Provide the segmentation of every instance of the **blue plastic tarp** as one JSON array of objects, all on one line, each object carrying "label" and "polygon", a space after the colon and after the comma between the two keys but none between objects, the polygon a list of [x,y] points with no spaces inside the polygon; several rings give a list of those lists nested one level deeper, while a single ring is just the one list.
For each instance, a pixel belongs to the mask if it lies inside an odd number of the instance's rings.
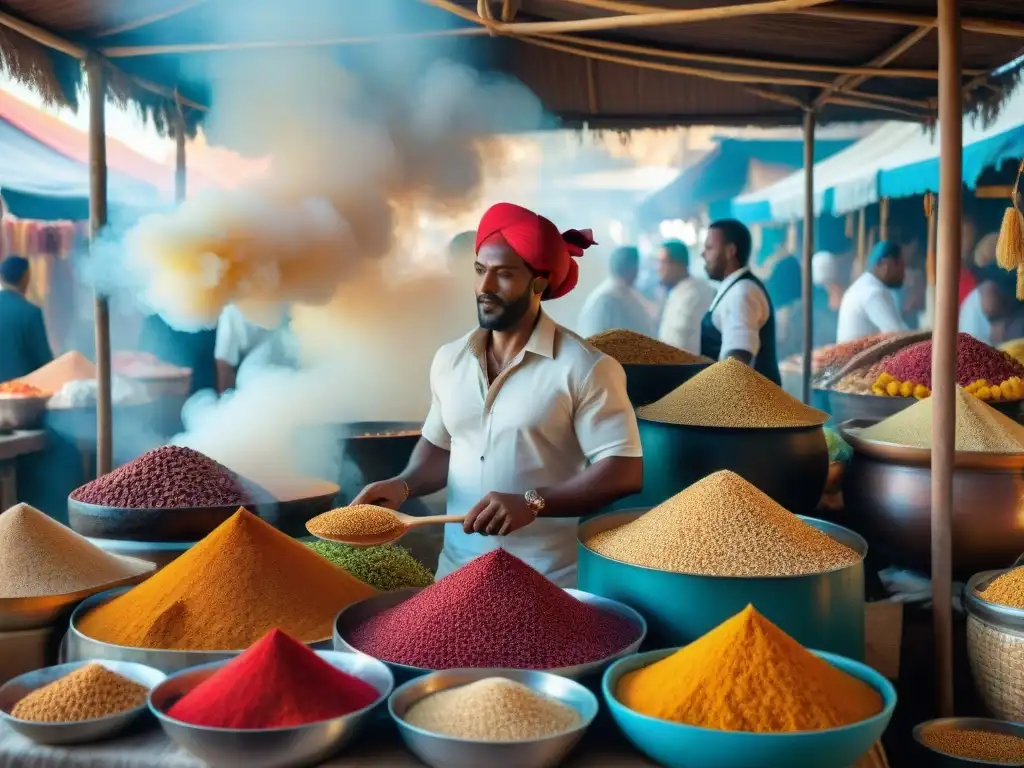
[{"label": "blue plastic tarp", "polygon": [[[88,165],[63,155],[0,117],[0,189],[6,209],[19,218],[46,220],[79,220],[88,218],[89,176]],[[159,204],[159,193],[154,187],[128,176],[108,171],[108,204],[113,207],[138,208]]]}]

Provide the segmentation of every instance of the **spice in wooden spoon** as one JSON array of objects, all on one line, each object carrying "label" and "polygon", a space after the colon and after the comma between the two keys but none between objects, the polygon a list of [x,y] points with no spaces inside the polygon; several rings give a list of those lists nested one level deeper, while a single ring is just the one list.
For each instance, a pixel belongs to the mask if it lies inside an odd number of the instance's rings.
[{"label": "spice in wooden spoon", "polygon": [[466,517],[441,515],[435,516],[415,517],[372,504],[358,504],[331,510],[309,520],[306,525],[308,531],[319,539],[363,547],[376,546],[396,541],[412,528],[428,524],[462,523]]}]

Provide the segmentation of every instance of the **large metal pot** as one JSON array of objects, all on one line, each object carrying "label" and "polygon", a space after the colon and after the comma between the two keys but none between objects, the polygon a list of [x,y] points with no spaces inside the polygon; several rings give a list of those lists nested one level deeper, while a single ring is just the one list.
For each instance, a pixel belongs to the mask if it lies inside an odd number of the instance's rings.
[{"label": "large metal pot", "polygon": [[[848,422],[840,426],[840,432],[855,452],[845,472],[843,492],[847,511],[863,533],[893,565],[929,572],[931,559],[931,455],[928,449],[913,448],[863,439],[857,435],[866,422]],[[1012,562],[1024,549],[1024,455],[956,452],[953,474],[952,537],[952,565],[955,578],[964,579],[995,564]]]},{"label": "large metal pot", "polygon": [[656,506],[704,477],[721,470],[731,470],[760,489],[790,511],[800,514],[812,512],[816,509],[827,480],[829,461],[828,447],[822,427],[772,428],[767,429],[694,427],[668,424],[640,419],[639,424],[644,456],[643,491],[613,505],[618,509]]},{"label": "large metal pot", "polygon": [[627,382],[627,396],[634,407],[640,407],[655,402],[668,394],[710,365],[710,363],[700,363],[696,364],[623,364]]},{"label": "large metal pot", "polygon": [[648,510],[642,509],[603,514],[579,526],[578,589],[618,601],[635,609],[648,621],[648,635],[653,647],[674,647],[688,644],[751,605],[806,647],[827,651],[858,660],[864,659],[864,622],[865,594],[863,560],[868,544],[854,532],[827,522],[810,518],[804,520],[862,555],[856,563],[827,573],[782,577],[721,577],[670,572],[638,566],[608,558],[589,549],[584,542],[596,534],[631,522]]},{"label": "large metal pot", "polygon": [[[828,392],[828,411],[836,423],[855,420],[878,422],[893,415],[918,402],[914,397],[893,397],[833,391]],[[1021,412],[1021,401],[1003,402],[989,402],[990,405],[1014,420],[1020,420]]]},{"label": "large metal pot", "polygon": [[970,578],[964,593],[964,605],[968,614],[967,633],[967,650],[975,685],[987,709],[999,718],[1024,723],[1024,680],[1019,672],[1024,666],[1024,611],[988,602],[977,593],[984,590],[993,580],[1007,571],[983,571]]},{"label": "large metal pot", "polygon": [[344,442],[344,456],[358,467],[364,484],[394,477],[403,471],[420,436],[421,422],[380,421],[376,422],[352,422],[341,425],[341,437]]}]

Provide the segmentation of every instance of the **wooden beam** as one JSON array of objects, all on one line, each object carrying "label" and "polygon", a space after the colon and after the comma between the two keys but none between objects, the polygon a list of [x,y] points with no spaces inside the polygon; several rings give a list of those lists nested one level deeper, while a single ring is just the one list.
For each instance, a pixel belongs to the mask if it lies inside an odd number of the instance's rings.
[{"label": "wooden beam", "polygon": [[[851,8],[834,5],[829,7],[802,9],[793,12],[800,15],[806,15],[843,21],[851,21],[880,24],[890,24],[916,27],[925,26],[932,28],[938,27],[938,20],[930,15],[860,8]],[[1017,37],[1024,37],[1024,22],[980,17],[961,18],[961,29],[970,32],[1000,36]]]},{"label": "wooden beam", "polygon": [[208,0],[186,0],[178,6],[166,9],[101,31],[92,35],[93,38],[101,38],[139,29],[175,16],[206,2]]},{"label": "wooden beam", "polygon": [[937,274],[932,354],[931,543],[931,578],[936,660],[938,717],[950,717],[954,715],[952,571],[951,567],[953,483],[955,448],[956,346],[958,326],[958,286],[961,262],[962,154],[962,112],[961,33],[959,0],[938,0],[940,185],[939,190]]},{"label": "wooden beam", "polygon": [[[919,42],[932,30],[926,26],[918,28],[872,59],[867,66],[872,67],[884,67],[907,51]],[[855,75],[848,73],[839,76],[829,87],[825,88],[815,101],[815,105],[820,107],[834,93],[844,91],[853,91],[870,77],[865,75]]]},{"label": "wooden beam", "polygon": [[814,250],[815,210],[814,187],[814,165],[815,131],[816,115],[811,109],[804,114],[803,130],[804,148],[804,209],[802,275],[801,285],[803,338],[802,343],[802,401],[810,406],[812,395],[813,311],[812,261]]},{"label": "wooden beam", "polygon": [[179,102],[175,125],[175,144],[176,148],[175,159],[175,200],[179,203],[184,202],[187,196],[187,162],[186,158],[187,146],[186,126],[183,112]]},{"label": "wooden beam", "polygon": [[38,43],[77,59],[84,61],[87,55],[87,50],[83,47],[75,44],[39,26],[18,18],[4,11],[0,11],[0,24]]},{"label": "wooden beam", "polygon": [[[97,242],[107,222],[107,172],[105,118],[106,87],[105,78],[106,73],[103,61],[92,55],[86,62],[89,96],[90,246]],[[97,475],[102,476],[112,471],[113,456],[112,435],[111,361],[109,313],[107,297],[97,292],[94,299],[95,349],[97,376],[97,441],[96,445]]]}]

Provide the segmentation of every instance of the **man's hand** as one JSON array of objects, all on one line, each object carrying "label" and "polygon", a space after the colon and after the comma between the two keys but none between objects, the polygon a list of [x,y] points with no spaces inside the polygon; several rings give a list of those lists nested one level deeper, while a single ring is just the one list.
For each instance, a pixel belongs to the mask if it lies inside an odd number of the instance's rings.
[{"label": "man's hand", "polygon": [[350,504],[371,504],[397,510],[403,502],[407,500],[409,489],[406,483],[400,477],[372,483],[364,488]]},{"label": "man's hand", "polygon": [[478,533],[482,535],[507,535],[528,525],[536,519],[534,512],[529,508],[523,495],[493,492],[484,496],[467,514],[464,526],[465,533]]}]

